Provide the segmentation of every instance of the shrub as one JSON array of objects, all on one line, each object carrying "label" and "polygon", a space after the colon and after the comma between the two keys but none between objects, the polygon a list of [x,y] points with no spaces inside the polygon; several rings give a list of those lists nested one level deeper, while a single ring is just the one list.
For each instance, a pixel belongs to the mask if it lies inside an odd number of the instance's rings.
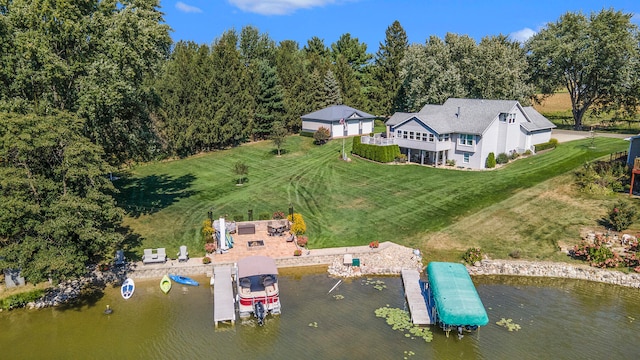
[{"label": "shrub", "polygon": [[320,127],[318,130],[313,133],[314,143],[318,145],[323,145],[327,143],[331,135],[330,131],[328,128],[324,127]]},{"label": "shrub", "polygon": [[291,216],[287,216],[287,219],[292,223],[291,227],[291,231],[297,236],[304,234],[306,231],[306,225],[303,218],[301,214],[297,213],[294,213],[292,219]]},{"label": "shrub", "polygon": [[532,155],[532,151],[530,150],[526,150],[523,154],[523,155],[528,156]]},{"label": "shrub", "polygon": [[211,258],[207,256],[205,256],[204,258],[203,256],[202,263],[205,264],[210,264],[211,262]]},{"label": "shrub", "polygon": [[518,152],[514,151],[513,151],[510,156],[510,159],[513,160],[517,159],[520,155]]},{"label": "shrub", "polygon": [[514,259],[519,259],[521,257],[521,253],[519,249],[518,249],[511,251],[509,254],[510,257]]},{"label": "shrub", "polygon": [[628,202],[620,200],[611,208],[608,214],[608,221],[610,226],[616,231],[620,231],[628,228],[633,222],[635,218],[636,214],[636,209]]},{"label": "shrub", "polygon": [[619,162],[612,163],[604,161],[587,163],[575,173],[576,179],[576,183],[582,191],[595,194],[607,194],[607,193],[624,191],[625,185],[629,183],[628,167],[624,164]]},{"label": "shrub", "polygon": [[505,153],[501,153],[497,156],[496,161],[496,163],[499,164],[505,164],[509,162],[509,156]]},{"label": "shrub", "polygon": [[551,149],[556,147],[558,143],[558,140],[554,138],[551,138],[549,142],[538,144],[534,146],[536,152],[548,149]]},{"label": "shrub", "polygon": [[285,219],[285,215],[284,212],[280,211],[277,211],[273,213],[272,219],[277,220]]},{"label": "shrub", "polygon": [[483,253],[479,247],[473,247],[475,248],[471,248],[467,249],[463,256],[463,260],[467,263],[471,265],[475,264],[477,262],[481,261],[483,257]]},{"label": "shrub", "polygon": [[205,241],[205,242],[211,239],[213,235],[214,231],[211,220],[207,219],[203,221],[201,232]]},{"label": "shrub", "polygon": [[212,242],[207,242],[209,243],[205,243],[205,251],[208,253],[213,253],[216,249],[216,244]]},{"label": "shrub", "polygon": [[454,159],[450,159],[446,160],[445,164],[448,166],[455,166],[456,164],[456,160]]},{"label": "shrub", "polygon": [[605,245],[603,239],[597,236],[593,244],[583,242],[579,245],[575,245],[569,255],[573,258],[589,262],[591,266],[603,268],[617,268],[623,261],[618,254],[614,253],[610,248]]},{"label": "shrub", "polygon": [[264,212],[259,214],[259,220],[268,220],[272,218],[272,215],[270,213]]},{"label": "shrub", "polygon": [[370,242],[369,247],[372,248],[378,248],[379,246],[379,241],[375,240],[375,241]]},{"label": "shrub", "polygon": [[16,308],[24,307],[27,303],[35,301],[40,298],[44,295],[45,291],[41,289],[38,289],[28,292],[16,294],[0,300],[0,309],[6,310],[10,310]]},{"label": "shrub", "polygon": [[295,251],[294,249],[294,254],[292,255],[296,256],[300,256],[302,255],[302,251],[300,249],[296,249]]},{"label": "shrub", "polygon": [[402,163],[406,163],[407,161],[407,156],[405,154],[399,153],[394,159],[395,162]]},{"label": "shrub", "polygon": [[495,154],[492,152],[490,152],[487,157],[486,162],[486,168],[495,168],[496,164]]},{"label": "shrub", "polygon": [[305,236],[299,236],[296,241],[298,245],[299,246],[304,247],[306,246],[308,242],[308,238]]}]

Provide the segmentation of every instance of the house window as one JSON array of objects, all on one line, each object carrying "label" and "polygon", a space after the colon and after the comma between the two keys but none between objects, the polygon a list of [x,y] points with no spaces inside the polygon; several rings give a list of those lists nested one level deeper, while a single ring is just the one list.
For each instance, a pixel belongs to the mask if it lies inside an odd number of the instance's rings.
[{"label": "house window", "polygon": [[403,139],[407,139],[408,133],[409,132],[405,131],[403,133]]},{"label": "house window", "polygon": [[463,154],[463,163],[469,163],[470,161],[470,153],[466,152],[464,153]]},{"label": "house window", "polygon": [[426,133],[422,133],[422,141],[428,141],[428,135],[430,134]]},{"label": "house window", "polygon": [[459,144],[462,145],[466,145],[471,146],[473,145],[474,135],[470,134],[460,134],[458,140]]},{"label": "house window", "polygon": [[449,141],[450,139],[450,135],[448,134],[444,134],[444,141]]},{"label": "house window", "polygon": [[409,132],[409,139],[413,140],[414,138],[414,132]]},{"label": "house window", "polygon": [[402,130],[397,130],[396,134],[397,132],[397,135],[395,135],[399,138],[403,137],[402,136]]},{"label": "house window", "polygon": [[515,123],[516,121],[516,114],[514,113],[510,113],[508,119],[508,123],[511,124]]},{"label": "house window", "polygon": [[430,133],[429,134],[429,142],[434,142],[435,139],[434,134]]}]

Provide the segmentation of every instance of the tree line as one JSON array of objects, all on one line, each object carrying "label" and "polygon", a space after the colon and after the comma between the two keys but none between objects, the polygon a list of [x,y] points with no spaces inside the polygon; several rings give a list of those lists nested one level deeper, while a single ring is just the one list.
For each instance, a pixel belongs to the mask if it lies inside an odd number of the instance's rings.
[{"label": "tree line", "polygon": [[121,247],[126,233],[119,228],[123,213],[112,199],[113,188],[104,174],[131,162],[193,154],[236,146],[245,142],[281,138],[283,133],[298,133],[301,129],[300,116],[333,104],[345,104],[385,118],[397,111],[413,112],[430,103],[441,103],[449,97],[515,99],[527,105],[536,100],[535,93],[549,94],[564,87],[571,95],[576,128],[587,110],[634,112],[639,95],[638,87],[639,35],[630,15],[611,9],[589,15],[568,13],[523,44],[501,35],[484,37],[479,43],[467,36],[448,33],[442,39],[432,35],[421,44],[408,44],[407,34],[397,20],[388,26],[376,54],[368,53],[366,44],[346,33],[328,47],[320,37],[312,37],[303,45],[289,39],[278,43],[252,26],[225,31],[209,45],[185,41],[172,44],[170,30],[159,9],[159,0],[0,0],[0,205],[0,267],[21,268],[30,281],[67,278],[81,274],[86,263],[109,260],[116,248]]}]

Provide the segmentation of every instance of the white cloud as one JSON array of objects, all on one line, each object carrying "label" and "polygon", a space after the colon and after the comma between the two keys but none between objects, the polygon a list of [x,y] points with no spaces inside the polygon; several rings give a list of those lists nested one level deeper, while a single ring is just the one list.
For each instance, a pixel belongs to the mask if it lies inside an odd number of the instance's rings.
[{"label": "white cloud", "polygon": [[202,11],[200,8],[186,4],[180,1],[176,3],[175,7],[179,10],[186,13],[201,13]]},{"label": "white cloud", "polygon": [[319,7],[337,2],[337,0],[227,0],[233,5],[246,12],[250,12],[265,15],[284,15],[293,13],[299,9],[306,9],[315,7]]},{"label": "white cloud", "polygon": [[525,28],[511,33],[509,36],[512,40],[518,41],[522,43],[526,42],[526,41],[537,33],[533,30],[529,28]]}]

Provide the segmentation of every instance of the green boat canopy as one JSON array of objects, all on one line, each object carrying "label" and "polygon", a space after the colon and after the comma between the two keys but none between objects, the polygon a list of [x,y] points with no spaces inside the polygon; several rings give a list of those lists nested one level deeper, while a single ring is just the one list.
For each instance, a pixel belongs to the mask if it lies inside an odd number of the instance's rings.
[{"label": "green boat canopy", "polygon": [[440,322],[449,326],[483,326],[488,324],[488,317],[485,309],[465,266],[459,263],[437,262],[430,262],[427,267],[429,285]]}]

